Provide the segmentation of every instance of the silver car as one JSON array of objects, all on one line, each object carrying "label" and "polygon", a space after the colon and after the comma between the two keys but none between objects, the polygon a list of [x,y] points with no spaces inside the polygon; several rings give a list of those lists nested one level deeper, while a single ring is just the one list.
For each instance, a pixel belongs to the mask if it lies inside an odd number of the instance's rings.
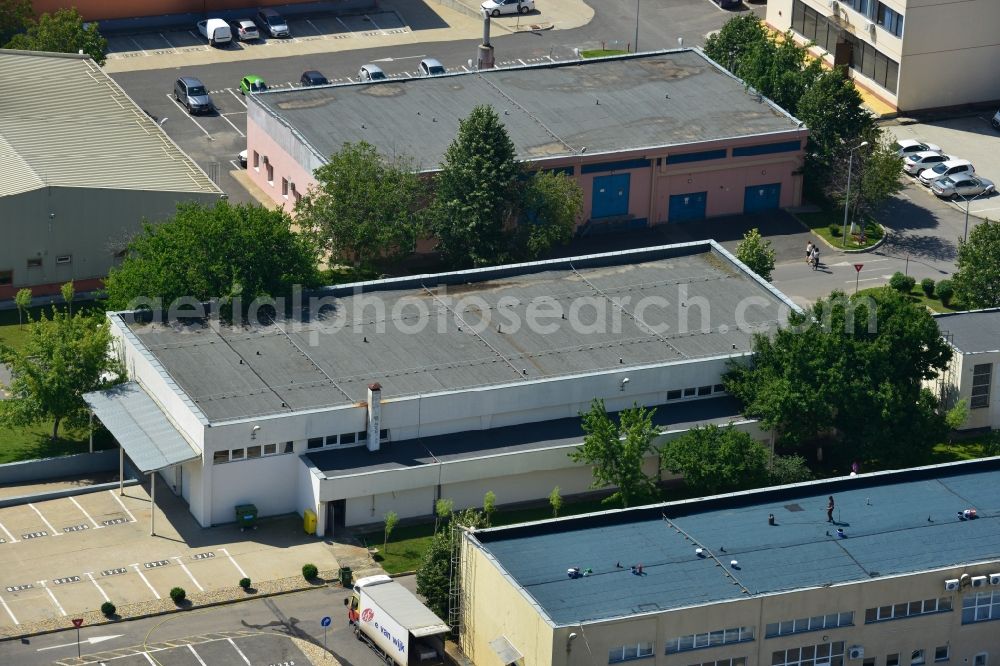
[{"label": "silver car", "polygon": [[995,186],[992,181],[972,173],[967,172],[954,174],[940,178],[932,182],[931,188],[935,195],[943,198],[972,197],[995,191]]},{"label": "silver car", "polygon": [[387,79],[385,72],[378,65],[372,64],[366,64],[361,67],[358,73],[359,80],[363,82],[383,80]]},{"label": "silver car", "polygon": [[948,160],[949,156],[936,151],[922,151],[907,155],[904,160],[904,170],[907,174],[915,176],[924,170],[934,166],[937,164]]},{"label": "silver car", "polygon": [[900,139],[895,142],[894,146],[899,156],[904,158],[911,154],[927,151],[936,152],[941,152],[941,148],[937,145],[912,139]]},{"label": "silver car", "polygon": [[970,161],[962,159],[950,159],[936,165],[932,168],[926,169],[920,172],[918,179],[922,184],[928,187],[936,180],[943,177],[961,173],[971,173],[975,172],[975,168]]},{"label": "silver car", "polygon": [[434,76],[446,74],[446,68],[437,60],[433,58],[425,58],[419,62],[419,71],[422,76]]}]

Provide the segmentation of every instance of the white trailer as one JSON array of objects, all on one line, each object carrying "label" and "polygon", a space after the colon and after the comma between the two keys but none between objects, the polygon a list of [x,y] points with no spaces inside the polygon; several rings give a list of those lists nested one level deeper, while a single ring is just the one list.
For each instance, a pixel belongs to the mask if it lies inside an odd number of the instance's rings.
[{"label": "white trailer", "polygon": [[362,578],[355,582],[351,599],[344,601],[348,605],[348,617],[358,639],[366,642],[385,659],[387,664],[399,666],[431,666],[444,663],[443,637],[451,629],[407,589],[386,574]]}]

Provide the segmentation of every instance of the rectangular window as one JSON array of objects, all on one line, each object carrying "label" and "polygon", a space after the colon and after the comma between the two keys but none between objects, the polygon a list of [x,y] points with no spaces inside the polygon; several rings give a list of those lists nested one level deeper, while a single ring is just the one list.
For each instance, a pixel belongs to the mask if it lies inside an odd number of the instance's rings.
[{"label": "rectangular window", "polygon": [[681,390],[671,390],[667,392],[667,400],[676,400],[681,398],[682,394]]},{"label": "rectangular window", "polygon": [[944,646],[939,646],[935,648],[935,653],[934,662],[942,662],[950,660],[950,646],[946,645]]},{"label": "rectangular window", "polygon": [[324,445],[324,437],[315,437],[313,438],[309,438],[307,442],[307,449],[313,449],[322,448]]},{"label": "rectangular window", "polygon": [[287,441],[284,445],[283,453],[288,454],[293,453],[294,451],[294,445],[292,441]]},{"label": "rectangular window", "polygon": [[712,390],[712,386],[702,386],[698,388],[698,396],[706,396],[711,394]]},{"label": "rectangular window", "polygon": [[695,649],[750,641],[754,640],[755,627],[738,627],[678,637],[666,640],[665,653],[670,654]]},{"label": "rectangular window", "polygon": [[667,156],[666,161],[667,165],[719,159],[723,159],[727,157],[727,152],[724,148],[717,150],[713,150],[687,153],[671,154]]},{"label": "rectangular window", "polygon": [[886,658],[886,666],[899,666],[899,654],[889,654]]},{"label": "rectangular window", "polygon": [[338,435],[328,435],[325,440],[326,446],[334,446],[338,445]]},{"label": "rectangular window", "polygon": [[848,626],[853,626],[854,611],[848,611],[839,613],[832,613],[825,615],[783,621],[779,623],[772,623],[767,625],[765,638],[772,638],[777,636]]},{"label": "rectangular window", "polygon": [[42,266],[43,261],[41,257],[33,257],[27,259],[27,268],[37,268]]},{"label": "rectangular window", "polygon": [[274,186],[274,171],[273,167],[269,162],[265,162],[266,170],[266,178],[269,185]]},{"label": "rectangular window", "polygon": [[389,430],[387,429],[381,429],[379,433],[380,442],[381,441],[385,441],[389,439]]},{"label": "rectangular window", "polygon": [[892,620],[939,612],[947,612],[952,610],[950,598],[945,597],[938,599],[932,599],[895,604],[891,606],[883,606],[876,609],[866,609],[865,620],[866,624],[888,620]]},{"label": "rectangular window", "polygon": [[289,181],[283,177],[282,180],[282,194],[287,200],[289,193]]},{"label": "rectangular window", "polygon": [[13,271],[9,270],[0,270],[0,286],[11,285],[13,280]]},{"label": "rectangular window", "polygon": [[974,595],[966,595],[963,599],[962,624],[967,624],[984,621],[995,620],[1000,620],[1000,591],[993,592],[979,592]]},{"label": "rectangular window", "polygon": [[903,15],[893,10],[882,3],[880,1],[877,6],[876,17],[875,23],[882,27],[887,31],[897,37],[901,37],[903,30]]},{"label": "rectangular window", "polygon": [[978,364],[974,366],[973,371],[972,388],[970,404],[970,408],[974,409],[985,408],[989,406],[990,393],[992,376],[992,364]]},{"label": "rectangular window", "polygon": [[825,643],[777,651],[772,653],[772,666],[821,666],[825,664],[832,666],[844,666],[844,641],[830,643]]},{"label": "rectangular window", "polygon": [[275,455],[277,452],[277,444],[271,443],[273,444],[265,444],[263,448],[263,455],[267,456],[270,455]]},{"label": "rectangular window", "polygon": [[863,665],[861,666],[876,666],[876,658],[872,657],[868,658],[863,659]]},{"label": "rectangular window", "polygon": [[252,446],[248,446],[246,450],[247,454],[247,458],[257,458],[261,457],[262,451],[262,447],[259,445]]},{"label": "rectangular window", "polygon": [[718,393],[725,392],[725,388],[723,384],[717,384],[713,386],[713,391],[714,393]]},{"label": "rectangular window", "polygon": [[340,441],[341,445],[353,444],[356,440],[356,436],[354,432],[350,433],[344,433],[340,435]]},{"label": "rectangular window", "polygon": [[57,255],[54,262],[58,265],[72,264],[72,255]]},{"label": "rectangular window", "polygon": [[636,644],[631,644],[615,647],[609,650],[609,663],[618,663],[653,656],[653,642],[643,642]]},{"label": "rectangular window", "polygon": [[745,146],[733,148],[733,157],[753,156],[786,152],[795,152],[801,150],[801,141],[789,141],[785,142],[749,146]]},{"label": "rectangular window", "polygon": [[912,651],[910,662],[911,666],[922,666],[925,662],[925,658],[923,649],[919,649]]},{"label": "rectangular window", "polygon": [[357,440],[358,442],[362,442],[367,441],[367,431],[361,431],[357,433]]},{"label": "rectangular window", "polygon": [[230,455],[230,459],[234,461],[244,459],[245,456],[245,452],[243,448],[238,448],[240,449],[235,449],[231,450]]},{"label": "rectangular window", "polygon": [[225,463],[229,461],[229,450],[224,450],[222,451],[215,451],[213,454],[213,464],[218,464]]},{"label": "rectangular window", "polygon": [[696,395],[696,388],[692,387],[684,389],[684,397],[691,397]]},{"label": "rectangular window", "polygon": [[253,168],[259,171],[260,157],[259,153],[257,151],[253,151]]}]

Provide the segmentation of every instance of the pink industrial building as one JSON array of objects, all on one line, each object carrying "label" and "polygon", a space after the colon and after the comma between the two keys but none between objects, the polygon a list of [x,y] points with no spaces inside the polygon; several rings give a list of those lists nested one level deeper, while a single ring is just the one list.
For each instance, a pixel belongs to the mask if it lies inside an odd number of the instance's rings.
[{"label": "pink industrial building", "polygon": [[347,142],[367,141],[385,155],[408,155],[422,172],[436,172],[460,122],[478,105],[489,104],[501,115],[521,159],[539,169],[561,170],[577,179],[584,193],[584,212],[577,232],[590,233],[748,213],[798,205],[801,201],[803,153],[808,132],[802,122],[746,86],[695,48],[440,76],[265,92],[248,99],[248,171],[252,180],[288,211],[315,182],[312,173]]}]

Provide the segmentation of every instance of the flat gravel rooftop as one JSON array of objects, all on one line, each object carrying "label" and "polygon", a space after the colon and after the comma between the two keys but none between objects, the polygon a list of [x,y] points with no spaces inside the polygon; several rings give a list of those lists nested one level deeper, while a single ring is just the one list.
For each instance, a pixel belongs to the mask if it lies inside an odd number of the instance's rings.
[{"label": "flat gravel rooftop", "polygon": [[934,317],[943,335],[947,336],[952,345],[963,353],[979,353],[1000,351],[1000,308],[973,311],[939,314]]},{"label": "flat gravel rooftop", "polygon": [[[1000,458],[827,481],[795,487],[627,510],[476,532],[481,544],[558,626],[853,581],[860,581],[1000,558]],[[573,579],[566,575],[569,567],[591,568],[594,575]],[[834,526],[826,521],[827,496],[835,497]],[[978,508],[978,520],[960,520],[956,514],[967,508]],[[645,575],[632,575],[630,565],[642,563]],[[711,554],[700,559],[694,552],[698,544]],[[768,526],[768,513],[776,516],[776,526]],[[837,526],[844,528],[847,538],[836,536]],[[729,567],[732,559],[738,560],[738,570]]]},{"label": "flat gravel rooftop", "polygon": [[364,402],[369,384],[380,382],[384,399],[677,362],[749,352],[752,332],[774,330],[794,307],[777,292],[741,267],[716,243],[702,242],[470,271],[387,280],[326,290],[327,311],[310,313],[284,324],[248,327],[129,323],[132,333],[211,422]]}]

